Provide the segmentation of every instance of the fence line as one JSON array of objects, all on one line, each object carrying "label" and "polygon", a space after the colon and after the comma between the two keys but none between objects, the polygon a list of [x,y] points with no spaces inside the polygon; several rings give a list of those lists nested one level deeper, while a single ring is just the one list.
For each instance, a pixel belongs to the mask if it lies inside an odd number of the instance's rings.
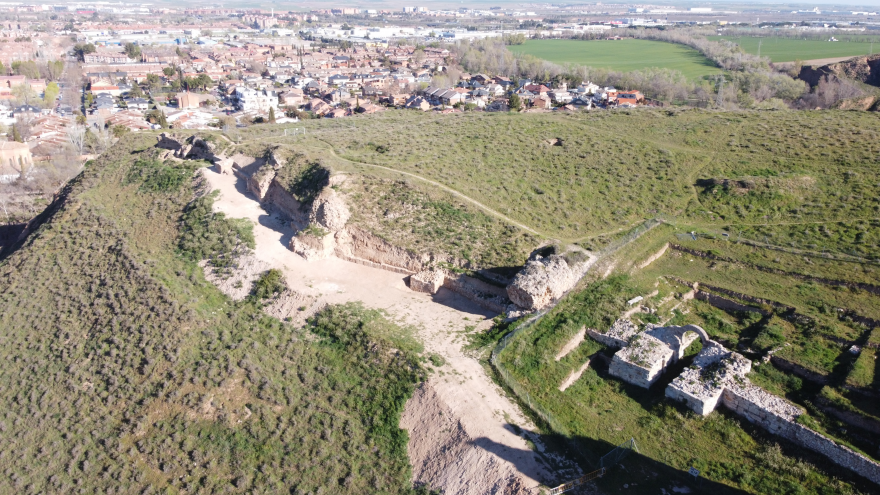
[{"label": "fence line", "polygon": [[[528,405],[529,409],[549,425],[556,432],[568,438],[570,446],[579,452],[583,458],[589,461],[589,457],[583,451],[579,445],[571,441],[570,431],[552,414],[539,404],[532,400],[530,393],[523,388],[518,381],[514,379],[498,358],[501,353],[519,333],[532,327],[545,315],[555,307],[569,293],[565,293],[556,303],[535,313],[502,338],[491,353],[490,362],[505,385],[524,403]],[[613,241],[599,252],[599,260],[604,259],[635,240],[645,233],[662,223],[659,219],[650,219],[639,225],[623,236]],[[591,467],[597,467],[591,462]]]}]

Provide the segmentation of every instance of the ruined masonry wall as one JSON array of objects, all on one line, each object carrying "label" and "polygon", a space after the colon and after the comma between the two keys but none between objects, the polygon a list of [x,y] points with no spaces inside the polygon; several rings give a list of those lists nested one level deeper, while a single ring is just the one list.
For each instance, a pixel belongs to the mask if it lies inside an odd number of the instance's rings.
[{"label": "ruined masonry wall", "polygon": [[498,288],[476,279],[460,274],[449,273],[445,276],[442,286],[467,298],[484,308],[495,312],[502,313],[506,311],[508,306],[511,302],[506,296],[504,289]]},{"label": "ruined masonry wall", "polygon": [[692,382],[697,383],[702,379],[700,370],[696,369],[686,369],[676,380],[665,389],[665,397],[682,402],[690,409],[703,416],[705,416],[714,411],[722,397],[723,387],[708,387],[697,394],[693,393],[688,389],[684,387],[676,386],[676,382],[682,381],[684,383]]},{"label": "ruined masonry wall", "polygon": [[822,454],[838,465],[851,470],[875,483],[880,483],[880,464],[844,446],[837,444],[828,438],[795,422],[796,415],[794,411],[800,412],[797,408],[774,396],[756,387],[732,387],[725,389],[722,399],[724,405],[751,422],[796,444]]}]

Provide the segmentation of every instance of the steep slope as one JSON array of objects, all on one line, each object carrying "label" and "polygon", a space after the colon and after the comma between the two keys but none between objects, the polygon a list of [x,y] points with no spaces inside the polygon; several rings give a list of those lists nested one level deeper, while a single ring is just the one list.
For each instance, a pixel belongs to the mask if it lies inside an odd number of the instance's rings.
[{"label": "steep slope", "polygon": [[219,267],[235,262],[235,253],[249,249],[248,227],[210,212],[211,197],[194,197],[192,165],[160,161],[152,150],[154,135],[130,136],[85,169],[48,211],[28,238],[0,262],[0,421],[0,491],[7,493],[105,493],[191,492],[400,493],[411,492],[405,432],[398,428],[400,413],[422,372],[414,356],[418,346],[402,337],[380,314],[354,305],[330,307],[317,315],[306,329],[297,329],[262,314],[258,300],[235,303],[205,282],[197,260],[207,256]]}]

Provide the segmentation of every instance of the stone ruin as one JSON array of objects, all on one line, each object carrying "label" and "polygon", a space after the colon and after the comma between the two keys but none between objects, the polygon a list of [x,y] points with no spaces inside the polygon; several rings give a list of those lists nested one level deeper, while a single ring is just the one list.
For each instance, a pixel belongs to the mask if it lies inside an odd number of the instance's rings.
[{"label": "stone ruin", "polygon": [[544,257],[535,253],[527,262],[507,288],[507,295],[512,302],[521,308],[532,311],[542,309],[558,300],[575,285],[592,265],[593,258],[590,254],[580,248],[570,247],[570,253],[578,256],[571,256],[554,254]]},{"label": "stone ruin", "polygon": [[746,375],[751,371],[751,361],[710,339],[704,330],[696,325],[660,327],[649,324],[643,332],[629,319],[618,319],[607,331],[587,330],[588,335],[607,346],[618,348],[609,368],[610,374],[629,383],[648,388],[674,363],[681,359],[686,348],[697,338],[702,339],[703,349],[693,358],[693,363],[671,382],[665,389],[665,396],[682,403],[698,414],[706,417],[721,404],[750,422],[794,443],[824,455],[834,462],[863,476],[876,483],[880,483],[880,464],[798,423],[798,417],[805,413],[801,408],[750,383]]},{"label": "stone ruin", "polygon": [[[699,337],[706,341],[708,337],[702,329],[693,325],[682,327],[675,326],[663,327],[650,325],[646,331],[638,332],[636,326],[628,320],[618,320],[601,339],[611,343],[620,348],[613,358],[609,370],[612,375],[639,386],[648,388],[656,382],[669,366],[679,361],[690,344]],[[591,335],[598,332],[592,331]]]}]

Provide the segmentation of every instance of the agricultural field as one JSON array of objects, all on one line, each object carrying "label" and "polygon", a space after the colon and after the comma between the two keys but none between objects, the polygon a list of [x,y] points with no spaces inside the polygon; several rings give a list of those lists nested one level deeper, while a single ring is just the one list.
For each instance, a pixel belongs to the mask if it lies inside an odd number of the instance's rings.
[{"label": "agricultural field", "polygon": [[[760,55],[771,59],[773,63],[792,62],[799,60],[806,61],[833,58],[863,56],[871,54],[872,46],[870,42],[855,42],[843,41],[835,42],[811,40],[804,40],[774,37],[720,36],[708,36],[708,40],[717,41],[723,39],[737,43],[746,53],[757,54],[760,42]],[[880,43],[876,48],[880,52]]]},{"label": "agricultural field", "polygon": [[696,50],[682,45],[658,41],[628,39],[611,41],[605,40],[527,40],[523,45],[514,45],[507,47],[514,53],[530,55],[559,64],[573,64],[625,72],[648,68],[661,68],[677,70],[690,79],[698,79],[708,75],[717,74],[720,70],[708,59]]}]

